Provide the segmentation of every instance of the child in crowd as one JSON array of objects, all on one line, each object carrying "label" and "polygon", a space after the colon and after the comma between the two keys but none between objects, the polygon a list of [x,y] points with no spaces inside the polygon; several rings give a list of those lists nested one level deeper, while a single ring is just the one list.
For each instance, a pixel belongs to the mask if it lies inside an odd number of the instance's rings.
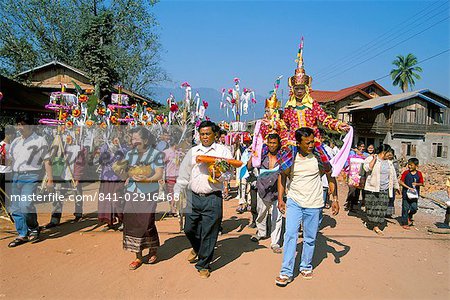
[{"label": "child in crowd", "polygon": [[422,173],[417,169],[420,161],[416,158],[410,158],[408,161],[408,170],[404,171],[399,182],[403,188],[402,193],[402,227],[405,229],[410,229],[410,226],[413,226],[413,215],[417,212],[418,204],[418,198],[420,194],[420,187],[424,185],[424,181]]}]

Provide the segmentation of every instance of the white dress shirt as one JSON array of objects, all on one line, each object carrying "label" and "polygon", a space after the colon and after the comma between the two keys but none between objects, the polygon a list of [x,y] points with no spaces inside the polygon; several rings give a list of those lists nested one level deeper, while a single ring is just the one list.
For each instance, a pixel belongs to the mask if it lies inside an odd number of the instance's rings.
[{"label": "white dress shirt", "polygon": [[212,146],[206,147],[198,145],[190,149],[180,165],[179,175],[176,183],[174,187],[174,194],[179,194],[186,187],[195,193],[206,194],[223,190],[223,183],[220,182],[215,184],[208,181],[209,173],[207,164],[203,163],[197,163],[195,158],[199,155],[205,155],[218,157],[231,159],[232,157],[231,153],[227,147],[213,142]]},{"label": "white dress shirt", "polygon": [[43,160],[50,158],[50,153],[49,149],[48,144],[44,137],[40,136],[33,132],[29,137],[25,139],[21,136],[17,137],[11,144],[9,151],[9,157],[12,161],[12,168],[13,172],[23,172],[38,171],[42,169]]}]

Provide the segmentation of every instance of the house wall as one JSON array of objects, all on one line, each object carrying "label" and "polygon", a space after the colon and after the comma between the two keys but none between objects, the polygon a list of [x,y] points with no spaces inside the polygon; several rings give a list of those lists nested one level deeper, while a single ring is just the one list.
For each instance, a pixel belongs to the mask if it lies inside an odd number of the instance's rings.
[{"label": "house wall", "polygon": [[384,96],[389,95],[382,91],[381,89],[374,85],[371,85],[363,89],[362,90],[373,97]]},{"label": "house wall", "polygon": [[[450,146],[450,113],[449,102],[444,99],[435,99],[434,94],[426,95],[448,106],[442,110],[435,105],[418,97],[400,102],[390,106],[385,106],[374,111],[372,110],[354,111],[352,114],[353,120],[352,124],[355,128],[355,134],[354,143],[363,140],[368,144],[368,139],[374,140],[376,147],[380,140],[384,143],[389,144],[395,151],[398,158],[406,160],[412,157],[417,157],[423,163],[435,163],[445,165],[450,165],[450,159],[448,151]],[[433,111],[442,111],[442,123],[437,123]],[[436,157],[438,143],[441,147],[442,153],[442,157]],[[408,110],[415,111],[415,118],[408,117]],[[410,154],[406,153],[409,147]]]},{"label": "house wall", "polygon": [[[421,164],[433,163],[450,166],[450,162],[448,150],[450,147],[450,133],[442,134],[444,133],[428,133],[422,138],[418,137],[414,138],[412,135],[410,138],[403,137],[399,138],[394,136],[394,138],[391,133],[387,133],[385,137],[384,142],[392,147],[395,151],[397,158],[406,161],[410,158],[414,157],[418,158]],[[447,151],[447,157],[435,157],[433,154],[434,146],[433,148],[433,143],[441,143],[443,147],[446,147]],[[405,155],[404,151],[401,151],[404,147],[402,143],[411,143],[416,149],[416,155]]]},{"label": "house wall", "polygon": [[41,87],[46,87],[55,88],[59,87],[61,83],[66,84],[68,88],[73,89],[74,87],[72,80],[78,84],[82,89],[92,89],[93,87],[87,78],[69,69],[60,67],[54,67],[50,68],[46,68],[32,73],[30,80],[34,85]]}]

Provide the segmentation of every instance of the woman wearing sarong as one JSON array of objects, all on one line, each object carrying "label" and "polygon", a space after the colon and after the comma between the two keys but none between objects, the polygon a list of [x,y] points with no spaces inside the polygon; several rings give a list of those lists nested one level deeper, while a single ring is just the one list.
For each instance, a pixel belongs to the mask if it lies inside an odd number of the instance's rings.
[{"label": "woman wearing sarong", "polygon": [[158,182],[163,177],[163,154],[154,148],[155,142],[154,136],[146,129],[142,127],[131,130],[132,136],[131,142],[133,149],[126,154],[126,159],[128,162],[128,171],[129,177],[126,182],[126,192],[124,196],[125,201],[124,218],[124,226],[123,245],[124,249],[136,253],[136,258],[129,266],[130,270],[134,270],[141,266],[144,261],[143,252],[144,249],[149,249],[148,259],[148,263],[152,264],[156,262],[157,247],[159,247],[159,238],[155,222],[155,213],[157,204],[159,187]]},{"label": "woman wearing sarong", "polygon": [[[399,164],[397,159],[395,155],[395,152],[392,148],[391,151],[387,152],[386,155],[386,159],[392,161],[396,173],[398,179],[400,174]],[[392,218],[395,213],[395,193],[392,193],[392,195],[389,199],[388,208],[386,214],[386,218]]]},{"label": "woman wearing sarong", "polygon": [[383,231],[379,228],[385,223],[385,217],[387,210],[389,201],[389,197],[393,197],[395,189],[399,193],[399,185],[395,170],[392,161],[388,160],[388,155],[385,154],[391,151],[391,147],[386,144],[381,144],[378,150],[378,154],[371,155],[364,160],[364,168],[367,173],[367,177],[365,185],[366,197],[366,205],[367,227],[379,235],[383,235]]}]

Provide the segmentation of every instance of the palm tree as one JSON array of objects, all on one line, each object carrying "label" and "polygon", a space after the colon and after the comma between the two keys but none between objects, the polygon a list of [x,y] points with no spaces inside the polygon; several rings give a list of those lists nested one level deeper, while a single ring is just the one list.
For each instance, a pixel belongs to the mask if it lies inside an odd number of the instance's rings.
[{"label": "palm tree", "polygon": [[422,68],[417,66],[417,59],[415,55],[410,53],[405,57],[401,55],[397,55],[397,58],[391,63],[397,67],[396,69],[392,69],[390,73],[394,86],[399,86],[402,90],[404,92],[408,90],[408,88],[412,88],[415,84],[415,79],[420,80],[421,78],[417,72],[422,72]]}]

